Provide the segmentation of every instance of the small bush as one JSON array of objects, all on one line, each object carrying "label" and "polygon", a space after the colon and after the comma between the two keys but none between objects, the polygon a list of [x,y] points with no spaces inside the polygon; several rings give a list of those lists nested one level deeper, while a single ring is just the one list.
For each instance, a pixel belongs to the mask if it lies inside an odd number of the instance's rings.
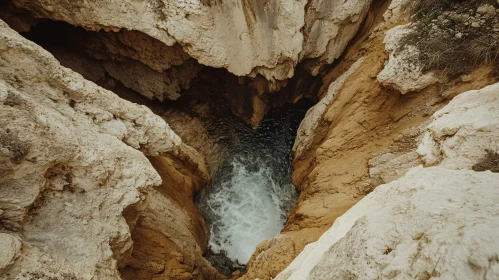
[{"label": "small bush", "polygon": [[461,0],[422,0],[416,5],[413,20],[412,31],[402,39],[401,49],[410,44],[420,49],[417,59],[425,72],[439,70],[451,76],[456,76],[469,73],[481,65],[486,64],[494,64],[499,68],[499,14],[496,9],[496,14],[485,14],[479,12],[479,8],[485,4],[489,5],[497,9],[499,5],[495,0],[473,0],[469,1]]},{"label": "small bush", "polygon": [[487,149],[487,154],[485,158],[480,162],[474,165],[472,168],[475,171],[486,171],[490,170],[492,172],[499,172],[499,154],[495,152],[488,150]]}]

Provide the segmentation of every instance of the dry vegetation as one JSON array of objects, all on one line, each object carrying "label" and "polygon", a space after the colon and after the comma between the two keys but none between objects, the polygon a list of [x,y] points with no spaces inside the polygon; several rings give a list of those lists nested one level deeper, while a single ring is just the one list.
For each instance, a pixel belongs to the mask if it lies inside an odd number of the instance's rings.
[{"label": "dry vegetation", "polygon": [[484,171],[499,172],[499,154],[495,152],[488,150],[487,153],[486,157],[480,162],[474,165],[473,168],[474,171]]},{"label": "dry vegetation", "polygon": [[404,37],[401,46],[413,45],[419,49],[417,60],[421,63],[424,71],[441,71],[451,76],[456,76],[469,73],[480,65],[487,64],[493,64],[499,67],[499,3],[495,0],[421,0],[415,8],[415,13],[413,17],[412,32]]}]

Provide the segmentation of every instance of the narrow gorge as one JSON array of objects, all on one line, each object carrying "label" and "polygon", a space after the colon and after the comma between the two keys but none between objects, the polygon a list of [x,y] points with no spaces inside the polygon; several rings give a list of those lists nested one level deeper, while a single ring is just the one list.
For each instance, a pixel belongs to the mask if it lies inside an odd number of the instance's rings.
[{"label": "narrow gorge", "polygon": [[0,3],[0,279],[32,280],[101,279],[155,280],[220,279],[260,280],[379,279],[499,279],[499,104],[499,0],[379,0],[104,0],[100,1],[38,0],[6,0]]}]

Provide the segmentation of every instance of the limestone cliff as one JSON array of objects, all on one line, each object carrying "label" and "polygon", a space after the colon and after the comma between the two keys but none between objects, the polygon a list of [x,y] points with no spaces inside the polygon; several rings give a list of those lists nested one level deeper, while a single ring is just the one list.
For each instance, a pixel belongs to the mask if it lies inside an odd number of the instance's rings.
[{"label": "limestone cliff", "polygon": [[[283,80],[292,77],[297,63],[301,59],[323,57],[324,63],[332,63],[342,52],[348,42],[355,34],[369,8],[370,1],[305,1],[287,1],[275,0],[266,2],[252,1],[178,1],[156,0],[134,2],[125,0],[119,6],[110,1],[98,2],[86,1],[76,5],[70,1],[38,1],[14,0],[16,6],[24,8],[35,13],[36,17],[60,20],[90,30],[133,30],[142,32],[162,42],[167,46],[172,46],[176,43],[182,45],[186,53],[198,60],[201,64],[218,68],[226,68],[232,73],[238,76],[254,75],[259,74],[270,80]],[[301,31],[302,26],[307,29],[305,38]]]},{"label": "limestone cliff", "polygon": [[[446,154],[453,155],[461,149],[467,150],[470,158],[493,157],[493,150],[485,142],[493,144],[497,128],[485,126],[483,134],[469,129],[459,130],[457,122],[452,130],[431,131],[438,128],[431,125],[427,128],[431,115],[439,110],[454,97],[467,91],[481,88],[499,81],[494,65],[485,63],[479,64],[468,73],[455,76],[436,68],[432,71],[421,66],[416,46],[410,45],[406,37],[398,33],[409,20],[415,4],[402,1],[395,1],[372,7],[366,21],[371,25],[363,28],[343,55],[341,62],[330,70],[323,79],[324,85],[319,92],[320,101],[308,112],[299,129],[294,148],[294,165],[293,182],[301,191],[300,198],[288,218],[287,224],[279,236],[260,245],[248,265],[247,279],[268,279],[286,267],[308,243],[319,238],[344,213],[378,186],[399,179],[411,168],[435,160],[425,155],[425,150],[435,150],[443,153],[436,158],[445,161]],[[469,105],[479,103],[481,107],[475,111],[495,113],[484,99],[478,98]],[[471,109],[461,123],[477,121]],[[425,149],[417,147],[421,142],[426,143]],[[471,148],[472,143],[477,144],[482,149]],[[389,82],[383,79],[384,75],[393,79]],[[459,6],[453,7],[457,11],[462,11]],[[449,164],[456,164],[455,160],[449,160]],[[406,56],[407,48],[412,52]],[[476,9],[481,4],[474,3]],[[494,98],[488,94],[487,100]]]},{"label": "limestone cliff", "polygon": [[[217,273],[201,256],[206,245],[207,231],[196,210],[188,209],[189,201],[193,208],[192,195],[210,179],[203,161],[197,153],[183,143],[164,121],[145,107],[128,102],[84,79],[78,74],[61,66],[55,58],[40,47],[23,38],[1,21],[0,26],[0,98],[1,102],[0,161],[0,205],[2,261],[0,271],[8,279],[120,279],[119,271],[137,254],[133,247],[147,247],[136,235],[145,230],[168,242],[168,255],[159,262],[144,262],[145,267],[154,265],[154,273],[163,274],[164,278],[198,274],[198,278],[213,279]],[[165,269],[163,263],[169,261],[180,263]],[[182,198],[177,200],[171,188],[183,188],[175,192]],[[164,176],[177,177],[178,183]],[[174,247],[183,249],[172,255]],[[168,211],[159,211],[157,207],[168,208]],[[157,165],[172,169],[164,171]],[[190,179],[186,184],[184,176]],[[163,180],[154,167],[162,174]],[[175,175],[175,170],[183,175]],[[150,157],[152,165],[145,155]]]},{"label": "limestone cliff", "polygon": [[202,257],[207,252],[208,230],[193,201],[196,193],[208,184],[226,150],[208,132],[209,118],[223,106],[255,128],[270,108],[293,102],[309,94],[318,100],[301,123],[293,149],[293,183],[301,193],[280,235],[260,243],[247,265],[247,272],[232,275],[241,279],[357,279],[498,278],[496,237],[498,229],[496,199],[499,144],[499,52],[499,2],[492,0],[475,1],[245,0],[139,0],[72,1],[66,0],[10,0],[0,4],[0,32],[0,278],[21,279],[226,279]]},{"label": "limestone cliff", "polygon": [[276,279],[336,279],[341,278],[370,279],[391,278],[416,279],[436,277],[454,279],[495,279],[499,276],[494,258],[497,253],[496,235],[498,231],[497,209],[495,201],[498,197],[497,183],[499,179],[499,174],[488,172],[480,173],[467,170],[454,171],[439,167],[424,168],[417,167],[410,170],[404,177],[389,184],[380,186],[341,217],[335,223],[318,241],[309,245]]},{"label": "limestone cliff", "polygon": [[499,152],[499,115],[497,111],[499,103],[499,84],[495,84],[479,90],[470,91],[462,94],[456,97],[445,107],[434,114],[432,118],[432,122],[426,128],[422,141],[417,150],[426,166],[432,166],[437,165],[452,169],[471,169],[477,164],[487,157],[488,154],[495,154]]},{"label": "limestone cliff", "polygon": [[[113,77],[147,97],[176,99],[182,91],[188,88],[198,69],[192,62],[192,58],[202,65],[218,68],[224,68],[236,76],[248,76],[250,81],[241,84],[251,89],[246,94],[247,105],[236,101],[244,94],[228,90],[227,94],[234,105],[234,113],[254,126],[258,125],[267,111],[273,106],[270,93],[281,89],[294,74],[299,62],[306,62],[305,68],[316,76],[324,65],[334,62],[342,53],[359,28],[369,9],[371,1],[304,1],[292,1],[274,0],[265,2],[250,0],[212,1],[178,1],[158,0],[136,1],[86,1],[76,4],[70,0],[46,1],[12,0],[16,7],[29,13],[32,17],[66,22],[90,31],[108,31],[98,33],[107,38],[101,43],[111,54],[112,61],[104,62],[104,69]],[[245,112],[244,107],[252,108],[249,112]],[[11,22],[18,23],[19,19],[14,18]],[[106,59],[107,54],[97,59]]]},{"label": "limestone cliff", "polygon": [[374,279],[399,277],[409,279],[418,279],[424,277],[435,277],[455,279],[495,279],[499,276],[495,259],[490,257],[498,254],[495,237],[498,231],[497,208],[494,202],[499,194],[497,188],[499,174],[489,172],[497,169],[497,156],[499,145],[496,140],[499,129],[499,83],[479,90],[466,92],[453,99],[447,106],[435,113],[424,134],[424,139],[418,149],[426,165],[439,166],[425,168],[421,166],[410,169],[404,177],[391,183],[378,187],[338,219],[334,224],[318,241],[311,244],[275,279],[334,279],[344,277],[352,277],[358,279]]}]

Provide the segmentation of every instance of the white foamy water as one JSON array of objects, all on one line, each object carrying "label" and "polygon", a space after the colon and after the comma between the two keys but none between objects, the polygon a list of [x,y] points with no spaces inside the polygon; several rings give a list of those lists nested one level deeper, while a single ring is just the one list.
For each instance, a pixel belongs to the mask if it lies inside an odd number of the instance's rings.
[{"label": "white foamy water", "polygon": [[209,246],[214,253],[223,253],[229,258],[242,264],[246,264],[258,245],[265,240],[272,238],[280,232],[286,221],[287,215],[296,201],[298,194],[291,182],[292,164],[291,150],[298,124],[306,112],[306,108],[289,108],[284,111],[275,111],[269,114],[256,131],[243,124],[240,120],[223,118],[213,130],[216,136],[227,140],[226,145],[230,154],[222,162],[209,187],[204,189],[198,198],[197,204],[211,231]]},{"label": "white foamy water", "polygon": [[215,252],[226,251],[228,257],[242,264],[247,262],[255,250],[257,245],[263,241],[273,237],[280,232],[285,222],[288,209],[296,199],[296,190],[292,184],[281,185],[273,178],[274,170],[260,158],[237,156],[231,160],[231,170],[220,181],[216,191],[212,193],[206,201],[209,208],[216,217],[210,225],[212,236],[210,243],[211,249]]}]

